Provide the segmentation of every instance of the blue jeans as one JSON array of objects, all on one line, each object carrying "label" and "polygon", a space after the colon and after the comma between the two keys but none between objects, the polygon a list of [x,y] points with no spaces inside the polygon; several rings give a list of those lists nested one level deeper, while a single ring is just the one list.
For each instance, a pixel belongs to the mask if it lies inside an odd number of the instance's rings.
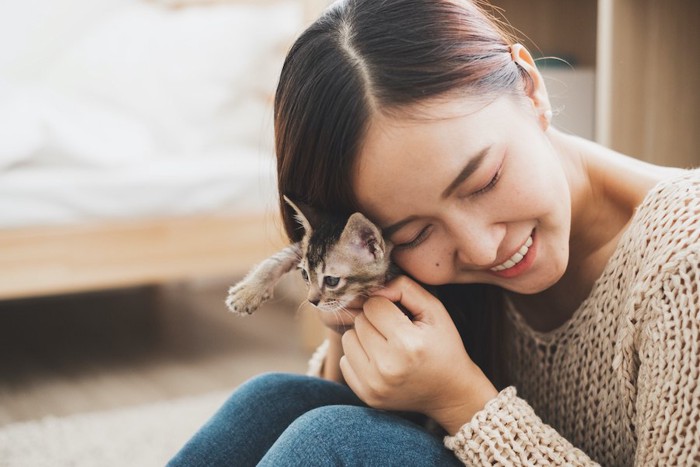
[{"label": "blue jeans", "polygon": [[369,408],[346,386],[317,378],[288,374],[267,374],[252,379],[239,388],[167,465],[172,466],[298,466],[453,466],[462,465],[450,450],[444,447],[440,438],[427,432],[424,428],[397,415]]}]

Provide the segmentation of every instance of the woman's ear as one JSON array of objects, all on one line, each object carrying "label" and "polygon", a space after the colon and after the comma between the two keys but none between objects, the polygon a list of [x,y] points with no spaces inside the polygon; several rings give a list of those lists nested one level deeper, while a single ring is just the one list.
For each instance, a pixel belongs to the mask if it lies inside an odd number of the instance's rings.
[{"label": "woman's ear", "polygon": [[545,130],[549,127],[552,117],[552,112],[551,107],[543,78],[536,66],[534,60],[528,50],[522,44],[515,44],[511,46],[511,54],[513,61],[528,73],[532,81],[532,86],[526,87],[526,93],[533,105],[534,110],[537,115],[541,126]]}]

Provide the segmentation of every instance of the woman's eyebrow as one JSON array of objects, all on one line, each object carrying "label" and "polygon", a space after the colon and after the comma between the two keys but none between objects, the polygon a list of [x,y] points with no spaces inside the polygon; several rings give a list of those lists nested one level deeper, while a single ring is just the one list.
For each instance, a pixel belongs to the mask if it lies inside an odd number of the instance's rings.
[{"label": "woman's eyebrow", "polygon": [[384,238],[388,238],[394,233],[400,229],[405,225],[416,219],[416,216],[410,216],[406,218],[387,227],[382,230]]},{"label": "woman's eyebrow", "polygon": [[444,199],[450,196],[454,191],[458,187],[475,172],[477,171],[482,164],[485,157],[488,153],[492,146],[490,145],[483,149],[475,156],[471,158],[457,176],[443,192],[440,197]]}]

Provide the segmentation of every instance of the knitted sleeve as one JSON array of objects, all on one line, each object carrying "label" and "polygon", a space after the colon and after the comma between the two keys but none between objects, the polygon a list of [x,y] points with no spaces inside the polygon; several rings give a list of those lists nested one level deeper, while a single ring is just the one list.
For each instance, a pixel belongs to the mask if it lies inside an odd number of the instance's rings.
[{"label": "knitted sleeve", "polygon": [[496,398],[488,402],[484,409],[477,413],[469,423],[465,424],[455,436],[445,438],[445,444],[465,465],[476,466],[495,466],[528,465],[549,466],[556,465],[579,466],[598,465],[580,450],[576,448],[537,416],[527,402],[517,396],[515,387],[511,386],[501,391]]},{"label": "knitted sleeve", "polygon": [[308,376],[321,377],[325,360],[327,355],[330,344],[329,339],[325,339],[317,348],[313,354],[308,362],[306,375]]},{"label": "knitted sleeve", "polygon": [[639,352],[640,363],[637,381],[638,396],[636,402],[637,449],[635,455],[635,465],[700,465],[700,238],[696,238],[694,250],[689,253],[663,282],[659,290],[654,292],[650,309],[654,314],[650,324],[643,330],[644,339]]}]

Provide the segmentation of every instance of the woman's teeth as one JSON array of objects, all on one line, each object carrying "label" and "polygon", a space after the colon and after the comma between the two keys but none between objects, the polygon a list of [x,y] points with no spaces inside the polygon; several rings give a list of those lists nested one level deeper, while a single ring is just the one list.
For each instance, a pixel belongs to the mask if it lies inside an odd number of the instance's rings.
[{"label": "woman's teeth", "polygon": [[522,247],[510,258],[506,261],[500,265],[491,268],[492,271],[497,272],[512,268],[514,266],[520,262],[524,258],[533,242],[532,236],[530,236]]}]

